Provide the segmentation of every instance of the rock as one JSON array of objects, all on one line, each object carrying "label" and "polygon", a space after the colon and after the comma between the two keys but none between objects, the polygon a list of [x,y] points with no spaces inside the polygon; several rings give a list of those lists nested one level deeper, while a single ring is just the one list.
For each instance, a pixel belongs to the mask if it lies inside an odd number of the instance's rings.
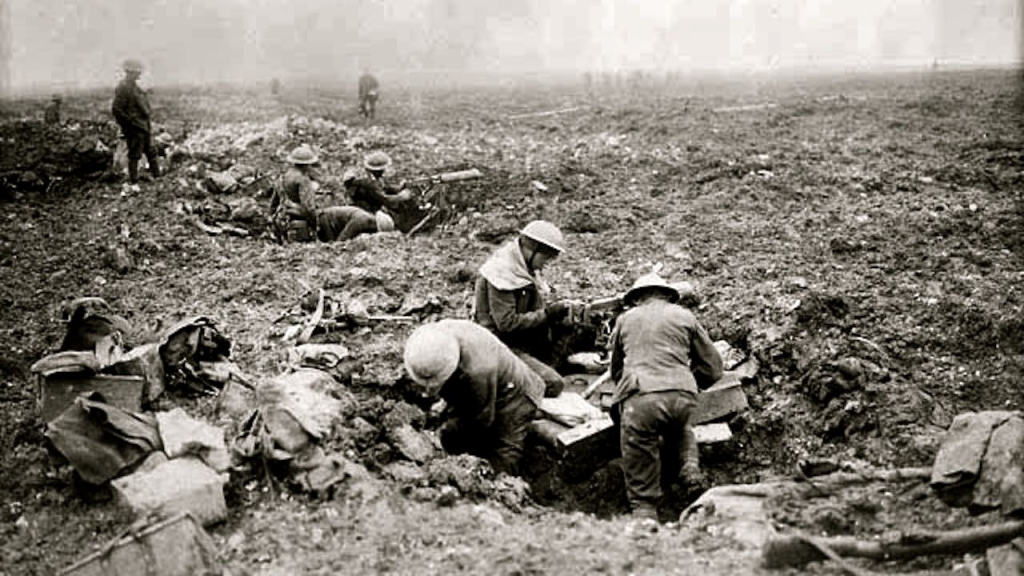
[{"label": "rock", "polygon": [[20,188],[32,190],[41,189],[44,185],[42,179],[34,171],[24,171],[19,175],[17,183]]},{"label": "rock", "polygon": [[441,491],[437,488],[426,486],[428,487],[419,486],[411,489],[408,494],[411,499],[421,502],[433,502],[437,500]]},{"label": "rock", "polygon": [[458,489],[452,486],[442,486],[439,490],[436,500],[436,505],[446,507],[454,505],[458,500],[460,496]]},{"label": "rock", "polygon": [[360,416],[357,416],[349,421],[347,428],[350,432],[350,437],[358,447],[365,449],[367,447],[377,442],[380,433],[379,429]]},{"label": "rock", "polygon": [[383,472],[385,476],[403,485],[415,485],[426,482],[427,477],[427,473],[415,464],[405,461],[400,461],[391,463],[385,466]]},{"label": "rock", "polygon": [[485,525],[499,527],[507,525],[501,512],[491,507],[481,504],[475,504],[472,509],[474,515],[476,519],[480,524]]},{"label": "rock", "polygon": [[115,271],[120,274],[124,274],[134,269],[134,261],[126,247],[120,244],[108,247],[104,255],[104,260],[106,265]]},{"label": "rock", "polygon": [[225,519],[227,510],[223,494],[224,478],[199,460],[192,458],[180,458],[166,462],[147,472],[138,472],[112,481],[112,486],[119,502],[133,512],[136,517],[143,517],[153,513],[166,517],[176,513],[188,511],[194,514],[204,526]]},{"label": "rock", "polygon": [[425,419],[425,414],[423,410],[416,406],[406,402],[396,402],[393,408],[383,417],[382,422],[383,427],[388,430],[401,427],[406,425],[410,425],[418,429],[423,426]]},{"label": "rock", "polygon": [[432,441],[425,433],[415,430],[411,425],[404,425],[387,431],[388,437],[397,451],[410,460],[419,463],[424,463],[434,458],[436,450]]}]

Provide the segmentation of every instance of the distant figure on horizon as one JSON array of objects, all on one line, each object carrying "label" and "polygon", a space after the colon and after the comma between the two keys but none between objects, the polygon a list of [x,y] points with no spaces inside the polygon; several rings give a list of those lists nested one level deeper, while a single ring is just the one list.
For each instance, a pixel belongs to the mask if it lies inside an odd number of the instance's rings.
[{"label": "distant figure on horizon", "polygon": [[116,88],[112,108],[112,113],[120,128],[127,145],[129,181],[136,184],[139,176],[138,171],[139,159],[145,154],[153,177],[160,177],[160,172],[156,149],[152,146],[151,131],[151,110],[146,93],[138,86],[137,81],[143,70],[140,60],[130,59],[123,63],[125,77]]},{"label": "distant figure on horizon", "polygon": [[61,124],[61,113],[62,97],[58,94],[52,95],[50,104],[46,108],[44,114],[44,122],[48,125],[53,126]]},{"label": "distant figure on horizon", "polygon": [[280,92],[281,84],[280,80],[276,77],[271,79],[270,86],[270,91],[273,96],[278,96]]},{"label": "distant figure on horizon", "polygon": [[358,87],[359,105],[360,113],[366,118],[373,119],[375,114],[375,109],[376,103],[379,97],[379,84],[376,78],[370,73],[368,69],[364,70],[358,81]]}]

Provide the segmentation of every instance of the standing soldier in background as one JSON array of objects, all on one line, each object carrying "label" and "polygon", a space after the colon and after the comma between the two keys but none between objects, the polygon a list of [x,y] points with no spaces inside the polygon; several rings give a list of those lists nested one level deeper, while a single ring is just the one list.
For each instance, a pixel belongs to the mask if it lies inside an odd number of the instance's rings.
[{"label": "standing soldier in background", "polygon": [[137,81],[142,72],[142,64],[138,60],[130,59],[125,61],[123,67],[125,76],[116,89],[112,107],[112,113],[120,128],[127,145],[129,179],[132,184],[138,181],[138,163],[143,154],[146,156],[153,177],[159,177],[160,173],[156,151],[152,145],[151,137],[150,106],[145,92],[138,86]]},{"label": "standing soldier in background", "polygon": [[44,122],[50,126],[55,126],[61,124],[61,111],[62,97],[58,94],[54,94],[51,98],[51,102],[44,111]]},{"label": "standing soldier in background", "polygon": [[358,81],[358,92],[360,113],[366,118],[373,119],[375,114],[375,106],[379,96],[379,84],[376,78],[370,74],[369,69],[364,70]]}]

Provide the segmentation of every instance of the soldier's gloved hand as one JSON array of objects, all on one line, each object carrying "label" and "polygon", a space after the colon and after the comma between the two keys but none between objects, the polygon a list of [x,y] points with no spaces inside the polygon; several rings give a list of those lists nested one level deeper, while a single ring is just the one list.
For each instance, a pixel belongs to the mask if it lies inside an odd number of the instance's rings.
[{"label": "soldier's gloved hand", "polygon": [[397,199],[403,202],[407,202],[413,199],[412,192],[408,189],[403,189],[396,195]]},{"label": "soldier's gloved hand", "polygon": [[559,301],[550,304],[545,307],[545,313],[549,321],[561,321],[569,314],[570,306],[567,302]]}]

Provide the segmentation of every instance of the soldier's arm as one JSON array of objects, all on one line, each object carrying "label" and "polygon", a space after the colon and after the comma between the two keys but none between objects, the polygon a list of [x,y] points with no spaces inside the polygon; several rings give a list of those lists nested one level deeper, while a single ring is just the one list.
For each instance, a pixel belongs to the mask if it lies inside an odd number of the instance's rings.
[{"label": "soldier's arm", "polygon": [[312,181],[308,179],[304,179],[299,185],[299,199],[302,210],[307,219],[314,221],[316,220],[317,208],[315,193],[312,187]]},{"label": "soldier's arm", "polygon": [[691,333],[691,369],[701,387],[709,386],[721,378],[724,370],[723,362],[708,333],[699,323],[695,323]]},{"label": "soldier's arm", "polygon": [[502,333],[510,333],[534,328],[546,324],[547,316],[543,309],[522,313],[517,312],[514,292],[499,290],[489,283],[487,295],[490,306],[491,315],[496,325],[497,330]]},{"label": "soldier's arm", "polygon": [[610,355],[610,374],[613,382],[617,382],[621,379],[624,363],[624,356],[620,336],[620,327],[617,321],[608,344]]}]

